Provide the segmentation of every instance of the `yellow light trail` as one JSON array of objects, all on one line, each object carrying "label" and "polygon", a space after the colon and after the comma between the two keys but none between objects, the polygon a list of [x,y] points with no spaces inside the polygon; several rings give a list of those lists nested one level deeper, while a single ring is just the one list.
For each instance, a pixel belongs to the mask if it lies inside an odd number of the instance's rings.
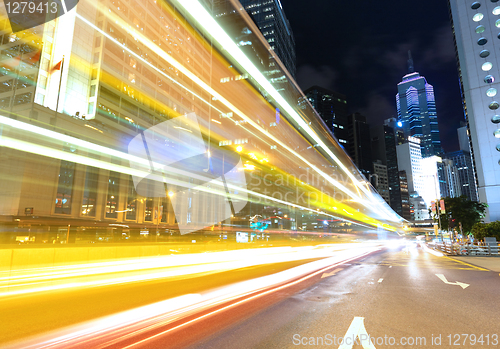
[{"label": "yellow light trail", "polygon": [[[240,282],[217,289],[196,294],[189,294],[137,308],[64,329],[41,338],[35,338],[23,343],[18,343],[21,348],[53,348],[69,348],[74,346],[99,347],[119,346],[120,342],[137,336],[147,332],[167,325],[175,321],[181,324],[128,345],[127,348],[142,344],[158,336],[187,325],[192,324],[209,316],[239,305],[243,303],[272,293],[300,283],[328,271],[337,266],[367,255],[382,248],[383,244],[376,244],[359,244],[355,247],[337,251],[329,257],[316,261],[308,263],[273,274]],[[207,310],[208,312],[185,321],[181,319]],[[225,306],[213,310],[220,305]]]},{"label": "yellow light trail", "polygon": [[148,281],[152,280],[209,274],[259,265],[330,257],[339,251],[355,250],[367,244],[348,243],[330,245],[295,247],[281,247],[246,249],[219,252],[173,255],[158,257],[130,259],[52,267],[37,268],[25,270],[14,270],[6,272],[0,272],[0,298],[18,295],[69,289],[77,289],[91,287],[99,287]]}]

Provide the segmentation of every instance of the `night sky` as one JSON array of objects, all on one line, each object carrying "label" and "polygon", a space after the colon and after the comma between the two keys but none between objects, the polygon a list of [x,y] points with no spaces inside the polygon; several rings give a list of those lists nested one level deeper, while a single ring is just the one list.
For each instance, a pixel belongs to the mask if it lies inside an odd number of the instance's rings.
[{"label": "night sky", "polygon": [[365,115],[371,125],[381,124],[384,119],[397,115],[395,98],[398,83],[407,72],[408,49],[412,51],[415,70],[425,77],[430,84],[434,86],[441,141],[445,152],[458,150],[457,129],[464,117],[461,101],[453,39],[446,0],[434,0],[405,1],[397,0],[369,0],[365,1],[343,0],[281,0],[285,12],[290,22],[296,40],[297,68],[297,80],[303,90],[315,84],[346,95],[350,112],[360,112]]}]

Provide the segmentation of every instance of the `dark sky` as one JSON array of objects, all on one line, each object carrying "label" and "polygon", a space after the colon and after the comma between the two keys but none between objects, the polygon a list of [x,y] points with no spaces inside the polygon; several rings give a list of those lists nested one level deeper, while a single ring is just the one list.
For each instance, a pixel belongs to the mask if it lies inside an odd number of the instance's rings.
[{"label": "dark sky", "polygon": [[358,111],[365,115],[371,125],[381,124],[384,119],[397,115],[395,99],[398,84],[407,72],[408,49],[412,51],[415,68],[434,87],[436,100],[439,126],[442,144],[445,151],[458,150],[457,129],[464,117],[461,101],[453,39],[446,0],[420,0],[416,1],[388,0],[306,0],[281,0],[285,12],[290,22],[296,41],[297,67],[297,80],[303,90],[313,85],[318,85],[347,95],[350,112]]}]

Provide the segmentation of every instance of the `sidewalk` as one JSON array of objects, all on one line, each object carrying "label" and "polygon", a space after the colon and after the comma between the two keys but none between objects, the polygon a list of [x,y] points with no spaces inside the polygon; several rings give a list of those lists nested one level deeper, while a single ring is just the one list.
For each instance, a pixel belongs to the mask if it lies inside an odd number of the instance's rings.
[{"label": "sidewalk", "polygon": [[472,256],[447,256],[450,258],[465,262],[474,265],[488,269],[500,273],[500,258],[496,257],[482,257],[480,256],[476,257]]}]

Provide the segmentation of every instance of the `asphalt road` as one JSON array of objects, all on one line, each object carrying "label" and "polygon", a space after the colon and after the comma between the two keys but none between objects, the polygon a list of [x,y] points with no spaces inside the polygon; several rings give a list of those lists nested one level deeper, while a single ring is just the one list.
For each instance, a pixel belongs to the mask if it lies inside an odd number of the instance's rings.
[{"label": "asphalt road", "polygon": [[[393,250],[382,250],[285,288],[201,314],[123,341],[115,347],[146,348],[273,348],[321,347],[351,348],[500,348],[500,275],[494,272],[443,256],[439,257],[425,251],[420,247],[406,247]],[[358,343],[363,338],[365,345],[355,344],[350,347],[351,340],[357,338]],[[348,337],[342,346],[339,337]],[[371,344],[366,340],[369,335],[372,339]]]}]

